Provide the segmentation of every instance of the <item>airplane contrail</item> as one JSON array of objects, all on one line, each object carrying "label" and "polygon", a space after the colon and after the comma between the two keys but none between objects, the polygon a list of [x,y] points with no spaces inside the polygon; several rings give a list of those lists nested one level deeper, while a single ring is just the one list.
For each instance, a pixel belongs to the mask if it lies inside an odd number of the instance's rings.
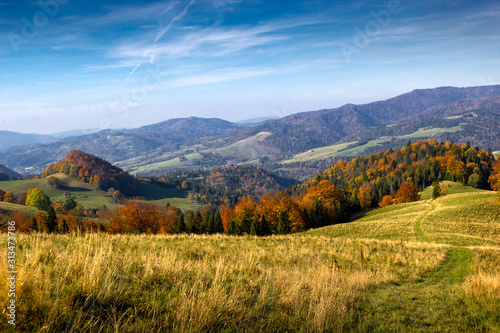
[{"label": "airplane contrail", "polygon": [[185,7],[181,13],[172,19],[168,25],[161,31],[159,33],[155,38],[152,44],[148,49],[143,55],[141,59],[130,73],[126,79],[122,84],[122,86],[127,82],[136,70],[142,63],[145,57],[151,52],[153,45],[157,43],[157,41],[163,37],[165,33],[169,31],[174,23],[179,20],[184,16],[185,16],[189,7],[193,5],[195,1],[196,0],[191,0]]}]

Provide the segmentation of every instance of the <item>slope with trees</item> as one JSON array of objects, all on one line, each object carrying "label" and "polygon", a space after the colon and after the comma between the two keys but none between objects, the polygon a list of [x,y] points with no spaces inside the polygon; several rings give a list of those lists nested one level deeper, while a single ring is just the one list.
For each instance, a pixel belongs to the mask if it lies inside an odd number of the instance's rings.
[{"label": "slope with trees", "polygon": [[68,175],[72,178],[94,185],[99,189],[105,191],[111,188],[118,190],[125,195],[130,196],[139,195],[141,190],[140,182],[123,170],[96,156],[91,154],[76,150],[71,150],[64,159],[46,168],[42,174],[42,178],[57,173],[62,173]]}]

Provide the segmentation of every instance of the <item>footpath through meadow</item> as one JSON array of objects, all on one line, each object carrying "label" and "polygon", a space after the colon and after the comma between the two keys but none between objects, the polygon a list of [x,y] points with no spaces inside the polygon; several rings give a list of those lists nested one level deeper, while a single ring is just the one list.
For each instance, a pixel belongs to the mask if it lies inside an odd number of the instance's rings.
[{"label": "footpath through meadow", "polygon": [[[429,272],[417,280],[405,281],[397,283],[392,283],[376,287],[367,292],[366,297],[358,307],[359,315],[354,331],[359,332],[415,332],[438,331],[449,332],[454,331],[453,327],[466,327],[475,323],[459,322],[462,318],[462,308],[467,305],[463,303],[458,286],[468,277],[473,254],[470,249],[462,247],[450,247],[443,263],[435,270]],[[437,206],[429,200],[425,203],[433,207],[418,218],[414,225],[414,231],[423,242],[432,243],[432,239],[422,230],[421,223],[431,216]]]}]

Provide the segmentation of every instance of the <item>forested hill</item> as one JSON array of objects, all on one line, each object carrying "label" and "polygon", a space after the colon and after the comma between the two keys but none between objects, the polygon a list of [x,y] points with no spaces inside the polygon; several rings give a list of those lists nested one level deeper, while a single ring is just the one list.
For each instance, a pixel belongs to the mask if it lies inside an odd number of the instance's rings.
[{"label": "forested hill", "polygon": [[159,144],[164,145],[169,145],[181,143],[185,141],[197,138],[201,136],[217,136],[240,129],[244,126],[216,118],[208,118],[191,117],[187,118],[179,118],[169,120],[155,124],[142,127],[135,129],[128,130],[126,132],[146,139],[153,140]]},{"label": "forested hill", "polygon": [[353,201],[359,200],[362,196],[369,197],[369,206],[374,206],[381,201],[384,195],[394,195],[403,182],[414,183],[420,190],[436,181],[448,180],[453,181],[458,181],[476,188],[490,189],[489,179],[492,172],[495,160],[491,151],[480,150],[472,147],[468,144],[459,145],[452,143],[439,144],[436,140],[429,140],[410,143],[405,147],[398,149],[391,149],[364,157],[351,159],[347,161],[341,160],[334,165],[307,182],[307,186],[313,186],[321,180],[327,180],[341,189],[351,192]]},{"label": "forested hill", "polygon": [[225,167],[219,167],[209,170],[187,171],[181,171],[173,172],[159,178],[152,178],[152,180],[164,185],[177,187],[179,189],[192,191],[193,198],[202,204],[210,204],[213,206],[219,206],[223,204],[234,204],[242,197],[247,195],[258,197],[266,193],[276,191],[281,191],[291,185],[297,184],[297,181],[281,178],[268,172],[264,169],[253,165],[246,164],[244,165],[233,165]]},{"label": "forested hill", "polygon": [[68,175],[72,178],[91,184],[102,190],[106,191],[111,188],[118,190],[126,196],[133,196],[140,195],[141,189],[141,185],[139,181],[121,169],[94,155],[77,150],[71,150],[64,159],[46,168],[42,174],[43,177],[58,173],[62,173]]}]

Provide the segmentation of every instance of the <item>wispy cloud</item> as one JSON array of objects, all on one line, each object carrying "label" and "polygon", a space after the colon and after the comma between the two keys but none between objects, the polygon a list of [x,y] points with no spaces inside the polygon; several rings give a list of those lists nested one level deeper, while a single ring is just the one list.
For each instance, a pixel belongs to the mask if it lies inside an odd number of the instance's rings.
[{"label": "wispy cloud", "polygon": [[145,4],[127,5],[116,7],[104,7],[104,14],[86,17],[82,18],[77,16],[71,16],[64,18],[69,22],[71,26],[80,26],[92,29],[96,27],[143,21],[149,21],[153,18],[159,19],[175,8],[180,3],[177,1],[168,2],[162,1],[151,3],[152,4]]},{"label": "wispy cloud", "polygon": [[[189,8],[194,4],[194,0],[190,0],[190,2],[184,7],[183,11],[172,19],[166,26],[162,28],[153,41],[152,45],[145,51],[140,60],[129,74],[125,80],[122,85],[126,83],[130,78],[136,70],[143,62],[145,57],[150,53],[153,47],[172,27],[175,23],[185,16]],[[170,6],[166,8],[161,12],[169,11],[172,8]],[[152,63],[154,59],[153,55],[150,62]]]}]

